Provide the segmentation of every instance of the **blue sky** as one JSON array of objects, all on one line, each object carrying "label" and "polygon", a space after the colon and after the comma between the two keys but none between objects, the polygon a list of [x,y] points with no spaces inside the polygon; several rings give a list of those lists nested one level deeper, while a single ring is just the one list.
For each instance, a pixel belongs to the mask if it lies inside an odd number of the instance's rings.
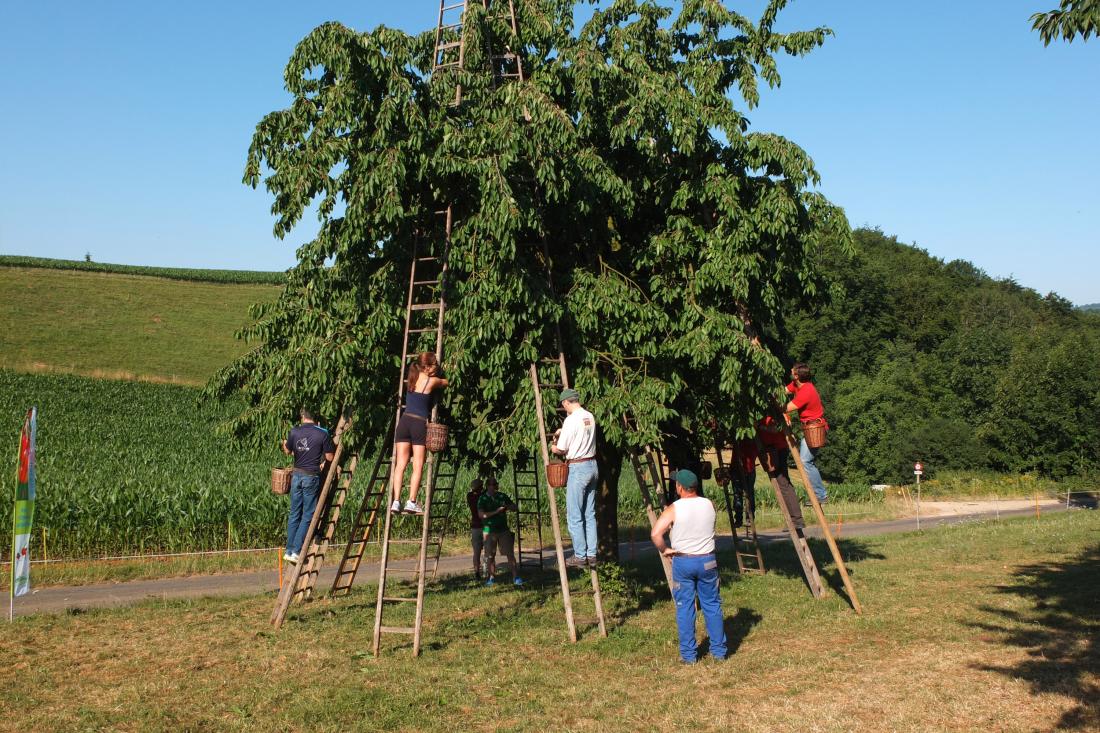
[{"label": "blue sky", "polygon": [[[296,41],[321,22],[336,19],[362,31],[383,23],[415,32],[433,25],[437,6],[433,0],[333,2],[246,1],[175,4],[107,0],[103,3],[41,1],[5,4],[0,12],[0,99],[0,253],[34,255],[133,264],[282,270],[293,262],[295,248],[312,234],[307,225],[282,242],[272,237],[268,195],[239,183],[252,128],[264,113],[287,104],[281,71]],[[873,225],[946,259],[968,259],[996,277],[1010,276],[1042,293],[1053,290],[1078,303],[1100,302],[1100,135],[1100,42],[1043,45],[1028,23],[1030,13],[1058,4],[1053,0],[929,0],[919,3],[872,0],[798,0],[780,17],[782,30],[829,24],[837,36],[807,58],[782,61],[783,87],[765,93],[762,106],[749,114],[755,128],[786,134],[808,150],[819,166],[824,193],[845,208],[853,225]],[[762,1],[735,4],[752,13]]]}]

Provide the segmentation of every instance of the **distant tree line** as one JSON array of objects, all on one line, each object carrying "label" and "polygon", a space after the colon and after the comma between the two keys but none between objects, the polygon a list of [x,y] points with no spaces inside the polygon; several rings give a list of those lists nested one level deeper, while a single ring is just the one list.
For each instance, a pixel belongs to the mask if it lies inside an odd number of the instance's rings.
[{"label": "distant tree line", "polygon": [[155,267],[101,263],[92,261],[89,252],[83,261],[9,255],[0,255],[0,267],[14,267],[84,271],[106,273],[149,276],[176,280],[230,284],[264,284],[281,285],[286,281],[285,272]]},{"label": "distant tree line", "polygon": [[1100,361],[1100,319],[1053,293],[1043,296],[1009,279],[997,280],[965,261],[944,262],[877,230],[856,230],[854,259],[839,257],[830,265],[835,284],[832,300],[818,309],[797,309],[787,321],[789,359],[809,360],[815,370],[833,428],[821,465],[837,479],[894,482],[911,476],[912,461],[921,459],[933,469],[987,469],[1016,472],[1035,472],[1057,478],[1094,471],[1100,466],[1100,397],[1094,372]]}]

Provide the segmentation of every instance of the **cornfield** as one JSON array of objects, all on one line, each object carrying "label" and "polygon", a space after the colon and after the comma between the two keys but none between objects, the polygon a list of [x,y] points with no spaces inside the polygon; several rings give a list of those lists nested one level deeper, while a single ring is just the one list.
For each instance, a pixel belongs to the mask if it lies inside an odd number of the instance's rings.
[{"label": "cornfield", "polygon": [[[288,463],[277,447],[282,435],[271,436],[271,449],[261,452],[239,449],[214,429],[224,416],[223,410],[198,404],[199,390],[182,386],[99,380],[60,375],[23,375],[0,369],[0,440],[10,444],[10,463],[3,484],[7,497],[13,489],[17,441],[23,415],[31,405],[39,408],[38,453],[39,479],[33,542],[40,544],[44,528],[49,557],[88,558],[110,555],[277,546],[285,541],[287,498],[270,494],[270,468]],[[644,508],[633,472],[625,465],[620,484],[619,523],[645,524]],[[452,532],[463,533],[469,515],[463,497],[475,469],[463,466],[459,471],[451,525]],[[358,507],[373,455],[365,456],[348,502],[350,508]],[[868,494],[865,487],[834,485],[829,488],[834,499],[860,500]],[[774,498],[762,475],[758,475],[758,507],[774,507]],[[11,501],[0,501],[0,526],[10,527]],[[708,482],[704,492],[724,507],[723,494]],[[500,477],[502,490],[511,492],[511,474],[505,470]],[[335,540],[343,541],[351,523],[348,514]],[[557,494],[564,519],[564,491]],[[31,547],[37,557],[41,557],[41,547]]]}]

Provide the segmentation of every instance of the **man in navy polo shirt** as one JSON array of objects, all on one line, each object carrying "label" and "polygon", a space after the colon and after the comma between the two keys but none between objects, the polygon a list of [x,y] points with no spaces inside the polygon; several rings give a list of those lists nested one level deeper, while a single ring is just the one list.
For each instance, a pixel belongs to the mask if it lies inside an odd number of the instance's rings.
[{"label": "man in navy polo shirt", "polygon": [[283,453],[295,456],[290,489],[290,508],[287,533],[287,548],[283,558],[292,564],[298,561],[309,525],[316,508],[321,486],[321,474],[323,467],[334,459],[335,445],[328,431],[318,425],[314,416],[310,411],[303,408],[300,412],[302,424],[292,429],[282,444]]}]

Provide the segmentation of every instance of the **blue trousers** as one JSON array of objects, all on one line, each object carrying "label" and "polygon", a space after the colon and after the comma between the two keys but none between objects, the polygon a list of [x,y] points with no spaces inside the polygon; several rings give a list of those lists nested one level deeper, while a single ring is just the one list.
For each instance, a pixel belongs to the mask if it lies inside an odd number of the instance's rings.
[{"label": "blue trousers", "polygon": [[672,561],[673,595],[676,605],[676,615],[681,659],[692,664],[697,658],[697,647],[695,635],[696,609],[694,599],[698,596],[710,643],[710,654],[716,659],[726,659],[727,649],[719,587],[719,578],[715,554],[691,557],[673,556]]},{"label": "blue trousers", "polygon": [[290,508],[287,531],[287,553],[301,553],[307,530],[315,511],[321,486],[320,476],[313,476],[304,474],[294,473],[291,478],[290,495]]},{"label": "blue trousers", "polygon": [[824,501],[827,497],[827,492],[819,470],[816,466],[815,461],[816,455],[819,449],[809,447],[804,437],[801,442],[800,451],[800,456],[813,490],[819,501]]},{"label": "blue trousers", "polygon": [[595,498],[598,479],[598,468],[596,460],[570,464],[566,489],[566,501],[568,530],[571,536],[575,556],[579,558],[595,558],[597,553],[597,538],[595,508]]}]

